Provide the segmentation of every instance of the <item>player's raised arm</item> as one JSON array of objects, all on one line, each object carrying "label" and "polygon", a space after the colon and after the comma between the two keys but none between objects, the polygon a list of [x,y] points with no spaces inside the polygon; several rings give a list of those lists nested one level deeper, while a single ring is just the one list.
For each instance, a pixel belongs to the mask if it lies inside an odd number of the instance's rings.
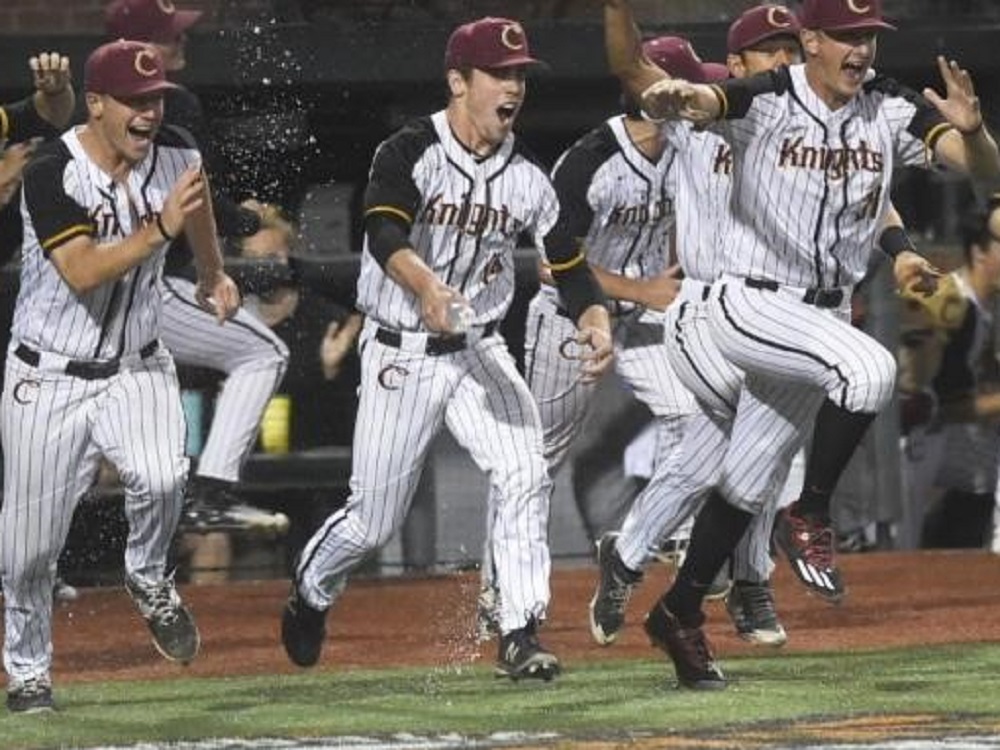
[{"label": "player's raised arm", "polygon": [[945,86],[945,96],[941,96],[929,87],[923,91],[924,96],[944,117],[953,128],[941,136],[935,144],[935,157],[943,163],[980,180],[997,181],[1000,177],[1000,154],[996,143],[986,126],[970,73],[953,60],[947,60],[942,56],[937,57],[939,71]]},{"label": "player's raised arm", "polygon": [[69,58],[57,52],[43,52],[29,58],[29,66],[32,72],[34,84],[36,90],[33,99],[36,110],[41,117],[53,126],[60,130],[68,126],[74,112],[76,101],[72,80]]},{"label": "player's raised arm", "polygon": [[606,53],[611,71],[621,82],[626,92],[640,102],[644,113],[655,119],[678,117],[701,123],[716,118],[721,114],[721,103],[715,91],[709,86],[671,78],[665,71],[650,60],[643,51],[641,38],[628,0],[605,0],[604,5]]}]

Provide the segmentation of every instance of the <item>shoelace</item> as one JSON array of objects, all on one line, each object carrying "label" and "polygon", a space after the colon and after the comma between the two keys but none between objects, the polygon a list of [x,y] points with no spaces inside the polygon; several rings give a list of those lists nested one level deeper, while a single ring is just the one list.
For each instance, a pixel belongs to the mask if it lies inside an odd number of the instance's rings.
[{"label": "shoelace", "polygon": [[714,656],[707,638],[701,628],[693,629],[687,631],[689,635],[685,640],[689,645],[690,649],[705,669],[711,668],[714,663]]},{"label": "shoelace", "polygon": [[791,523],[793,532],[797,536],[804,536],[807,540],[802,552],[803,556],[808,563],[818,568],[825,570],[832,568],[833,555],[833,536],[831,528],[818,522],[810,524],[808,520],[791,515],[787,516]]},{"label": "shoelace", "polygon": [[754,615],[770,620],[776,618],[776,614],[773,601],[767,588],[762,585],[749,586],[741,587],[741,597],[747,614]]},{"label": "shoelace", "polygon": [[52,688],[47,680],[37,677],[31,677],[22,682],[16,692],[26,696],[33,696],[43,694]]},{"label": "shoelace", "polygon": [[144,591],[143,592],[148,608],[149,617],[164,625],[169,625],[175,622],[179,617],[179,609],[177,605],[175,591],[171,580],[167,580]]},{"label": "shoelace", "polygon": [[625,610],[633,592],[633,588],[631,584],[621,578],[616,572],[612,571],[611,579],[613,585],[609,588],[608,599],[616,611],[621,612]]}]

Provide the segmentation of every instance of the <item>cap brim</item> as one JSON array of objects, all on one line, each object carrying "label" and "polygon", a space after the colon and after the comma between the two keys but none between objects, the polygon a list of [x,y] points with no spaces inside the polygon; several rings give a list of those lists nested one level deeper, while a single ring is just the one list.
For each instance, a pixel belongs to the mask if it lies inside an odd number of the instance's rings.
[{"label": "cap brim", "polygon": [[704,78],[704,82],[709,83],[717,82],[729,78],[730,72],[726,65],[719,63],[708,62],[702,64],[702,70]]},{"label": "cap brim", "polygon": [[798,41],[800,37],[798,29],[777,29],[768,31],[745,41],[736,49],[728,49],[729,54],[736,54],[751,49],[762,42],[783,37],[788,37]]},{"label": "cap brim", "polygon": [[526,56],[507,59],[500,64],[482,67],[486,70],[493,69],[502,69],[514,67],[524,67],[539,70],[551,70],[549,64],[541,60],[531,57]]},{"label": "cap brim", "polygon": [[885,21],[870,19],[861,21],[833,26],[827,26],[817,27],[818,30],[825,31],[849,31],[872,30],[897,30],[896,26]]},{"label": "cap brim", "polygon": [[203,11],[199,10],[176,10],[173,15],[173,19],[171,25],[173,30],[177,33],[185,31],[196,23],[203,16]]},{"label": "cap brim", "polygon": [[96,93],[111,96],[117,99],[128,98],[153,94],[162,93],[168,90],[179,88],[179,86],[169,81],[154,81],[142,86],[138,87],[126,92],[98,91],[91,93]]}]

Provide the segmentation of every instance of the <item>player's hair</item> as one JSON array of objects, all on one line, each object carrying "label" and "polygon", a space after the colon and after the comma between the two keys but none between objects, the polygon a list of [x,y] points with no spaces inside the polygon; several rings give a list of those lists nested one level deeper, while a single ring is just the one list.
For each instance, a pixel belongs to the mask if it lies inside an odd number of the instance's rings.
[{"label": "player's hair", "polygon": [[992,214],[1000,208],[1000,193],[994,193],[984,204],[978,203],[960,218],[958,229],[963,249],[963,256],[966,263],[970,263],[972,258],[972,248],[976,246],[983,248],[987,247],[993,236],[989,229],[989,221]]}]

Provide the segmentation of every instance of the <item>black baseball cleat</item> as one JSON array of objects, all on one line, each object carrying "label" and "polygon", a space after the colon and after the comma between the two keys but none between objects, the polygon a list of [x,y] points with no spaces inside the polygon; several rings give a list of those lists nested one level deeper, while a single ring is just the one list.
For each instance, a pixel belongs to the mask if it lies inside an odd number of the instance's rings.
[{"label": "black baseball cleat", "polygon": [[787,635],[777,616],[773,592],[769,582],[736,581],[725,598],[726,609],[735,626],[738,635],[744,640],[758,644],[779,647],[786,643]]},{"label": "black baseball cleat", "polygon": [[268,510],[246,503],[234,492],[229,484],[216,480],[208,480],[196,478],[191,481],[178,525],[178,532],[205,534],[216,532],[241,533],[273,537],[278,537],[287,533],[290,525],[289,519],[284,513]]},{"label": "black baseball cleat", "polygon": [[597,545],[597,556],[599,579],[597,587],[589,605],[591,637],[600,645],[609,645],[613,643],[624,624],[626,608],[635,586],[642,580],[642,573],[630,570],[621,560],[617,552],[616,545],[618,534],[613,532],[603,534]]},{"label": "black baseball cleat", "polygon": [[776,546],[781,549],[789,563],[794,574],[807,589],[833,604],[839,604],[845,595],[845,588],[841,574],[834,561],[834,532],[828,521],[799,513],[796,502],[779,512],[773,535]]},{"label": "black baseball cleat", "polygon": [[187,664],[195,658],[200,648],[200,634],[191,613],[182,602],[176,589],[172,576],[158,583],[147,583],[126,574],[125,587],[137,609],[145,620],[152,635],[155,647],[166,659]]},{"label": "black baseball cleat", "polygon": [[51,712],[55,710],[50,680],[46,677],[34,677],[20,681],[16,681],[6,694],[6,706],[11,713],[31,714]]},{"label": "black baseball cleat", "polygon": [[560,664],[556,656],[544,649],[539,642],[536,633],[536,624],[533,619],[526,626],[503,635],[499,642],[499,653],[495,673],[496,677],[508,677],[515,681],[525,678],[539,679],[549,682],[561,672]]},{"label": "black baseball cleat", "polygon": [[[694,627],[684,627],[677,618],[663,606],[662,602],[657,602],[647,616],[644,625],[645,630],[652,644],[666,653],[673,663],[679,684],[684,687],[697,690],[718,690],[726,688],[727,681],[715,660],[711,646],[700,624]],[[700,620],[704,622],[704,614]]]},{"label": "black baseball cleat", "polygon": [[299,667],[311,667],[318,662],[326,634],[325,623],[328,610],[314,608],[305,601],[299,592],[297,583],[293,581],[290,594],[283,610],[281,630],[283,645],[290,660]]}]

